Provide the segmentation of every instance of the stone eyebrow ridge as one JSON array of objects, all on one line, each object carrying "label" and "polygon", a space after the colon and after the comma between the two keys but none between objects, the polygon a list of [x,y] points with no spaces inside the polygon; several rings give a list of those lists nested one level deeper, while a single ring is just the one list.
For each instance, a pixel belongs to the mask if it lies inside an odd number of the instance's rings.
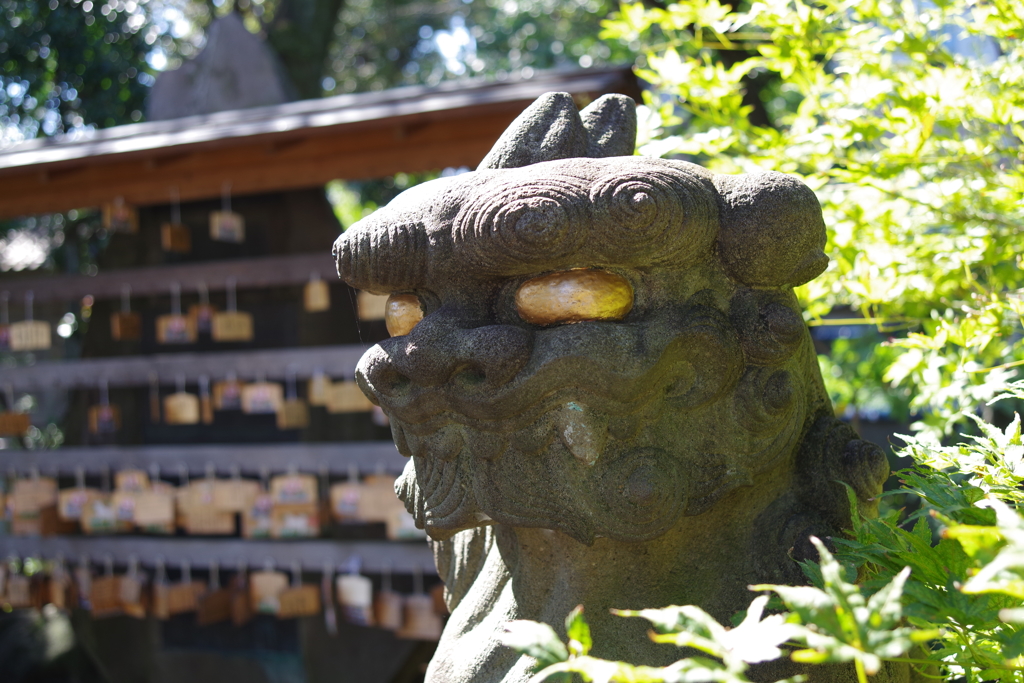
[{"label": "stone eyebrow ridge", "polygon": [[362,221],[345,232],[335,243],[333,253],[336,260],[339,277],[353,287],[373,291],[384,291],[415,287],[423,283],[427,271],[429,243],[426,229],[422,223],[413,221],[392,222],[386,211],[380,211],[376,220]]}]

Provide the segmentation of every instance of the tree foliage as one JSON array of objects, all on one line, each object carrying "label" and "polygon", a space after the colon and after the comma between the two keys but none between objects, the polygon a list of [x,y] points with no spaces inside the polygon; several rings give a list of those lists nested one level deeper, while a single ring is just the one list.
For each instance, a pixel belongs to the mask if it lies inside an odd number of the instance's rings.
[{"label": "tree foliage", "polygon": [[472,0],[468,2],[424,2],[408,0],[348,0],[337,27],[338,39],[331,49],[332,60],[325,74],[335,85],[328,92],[349,92],[392,87],[405,84],[431,84],[467,76],[482,76],[500,79],[529,74],[540,69],[587,66],[633,60],[628,46],[599,40],[600,22],[618,6],[609,0]]},{"label": "tree foliage", "polygon": [[630,60],[629,47],[599,40],[600,21],[617,7],[611,0],[470,0],[151,0],[2,0],[0,30],[0,128],[9,142],[38,135],[52,136],[88,126],[105,127],[142,120],[146,94],[155,74],[195,54],[204,44],[203,28],[218,16],[238,11],[251,31],[264,37],[280,59],[300,99],[476,76],[504,79],[542,69]]},{"label": "tree foliage", "polygon": [[[597,64],[633,59],[629,47],[599,40],[601,22],[618,6],[610,0],[217,0],[205,3],[194,0],[181,0],[189,4],[184,10],[198,28],[204,26],[213,18],[233,10],[242,14],[251,31],[265,35],[284,63],[302,98],[376,90],[404,85],[428,84],[475,75],[500,79],[529,74],[538,69]],[[173,45],[167,44],[168,56],[175,58]]]},{"label": "tree foliage", "polygon": [[108,126],[141,120],[148,86],[153,82],[144,58],[151,48],[146,40],[147,19],[136,0],[48,0],[1,0],[0,5],[0,116],[0,143],[27,136],[59,134],[89,125]]},{"label": "tree foliage", "polygon": [[[1024,362],[1020,334],[1024,201],[1024,6],[1004,0],[943,0],[932,4],[895,0],[764,0],[741,12],[713,0],[696,0],[656,10],[629,3],[605,27],[604,38],[639,44],[646,66],[639,74],[651,84],[641,154],[686,157],[721,173],[771,169],[799,175],[818,193],[829,228],[830,268],[800,291],[811,325],[828,323],[827,315],[846,310],[876,326],[890,348],[871,344],[841,361],[831,388],[850,397],[885,384],[898,389],[888,398],[921,415],[920,428],[948,434],[959,415],[987,401],[1012,374],[1005,366]],[[768,125],[757,122],[745,91],[751,77],[757,77]]]}]

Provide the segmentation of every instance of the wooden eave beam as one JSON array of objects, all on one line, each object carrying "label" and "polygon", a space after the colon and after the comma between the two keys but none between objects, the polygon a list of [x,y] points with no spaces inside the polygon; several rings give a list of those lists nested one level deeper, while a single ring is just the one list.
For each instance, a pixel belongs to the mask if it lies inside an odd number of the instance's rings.
[{"label": "wooden eave beam", "polygon": [[570,92],[583,103],[611,91],[639,98],[639,83],[628,67],[610,67],[566,72],[554,71],[507,83],[492,83],[481,80],[340,96],[166,121],[140,123],[97,131],[94,136],[76,140],[34,140],[0,152],[0,218],[95,207],[119,198],[136,205],[167,204],[174,187],[183,201],[219,197],[226,181],[236,195],[321,186],[332,179],[363,179],[456,166],[475,166],[511,121],[541,93],[553,91]]},{"label": "wooden eave beam", "polygon": [[99,206],[118,197],[133,205],[165,204],[175,187],[183,202],[220,196],[224,183],[229,182],[235,195],[319,186],[333,179],[362,179],[455,166],[475,166],[509,123],[522,109],[522,102],[486,106],[487,112],[475,109],[354,124],[327,129],[313,129],[161,149],[97,159],[88,158],[0,171],[0,218]]}]

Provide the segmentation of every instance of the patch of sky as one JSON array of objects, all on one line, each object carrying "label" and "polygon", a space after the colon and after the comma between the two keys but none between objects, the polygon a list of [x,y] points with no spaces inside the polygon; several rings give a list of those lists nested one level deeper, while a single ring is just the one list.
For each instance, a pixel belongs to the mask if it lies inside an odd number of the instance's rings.
[{"label": "patch of sky", "polygon": [[[456,15],[451,18],[448,30],[441,30],[432,32],[432,40],[434,47],[442,59],[446,70],[459,76],[465,73],[468,65],[476,60],[476,40],[466,26],[465,19],[460,15]],[[421,38],[424,33],[421,28]]]}]

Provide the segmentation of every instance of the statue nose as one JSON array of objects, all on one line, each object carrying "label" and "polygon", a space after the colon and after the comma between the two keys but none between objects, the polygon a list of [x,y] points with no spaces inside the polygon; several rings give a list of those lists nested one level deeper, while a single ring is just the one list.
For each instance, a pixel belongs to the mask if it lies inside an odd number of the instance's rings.
[{"label": "statue nose", "polygon": [[357,380],[374,394],[397,397],[413,387],[436,387],[455,381],[462,383],[467,390],[500,386],[511,380],[528,363],[532,350],[533,336],[530,331],[515,326],[499,324],[472,326],[448,314],[442,309],[422,319],[409,334],[384,340],[364,355],[357,368]]}]

